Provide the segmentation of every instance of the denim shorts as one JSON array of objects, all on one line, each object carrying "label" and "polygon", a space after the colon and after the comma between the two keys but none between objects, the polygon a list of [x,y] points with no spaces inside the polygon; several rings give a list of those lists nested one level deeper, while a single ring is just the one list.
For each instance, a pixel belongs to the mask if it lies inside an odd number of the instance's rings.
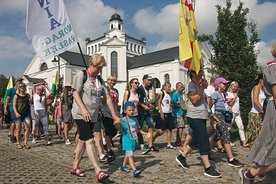
[{"label": "denim shorts", "polygon": [[198,149],[201,156],[202,155],[208,155],[210,151],[210,144],[207,129],[206,124],[207,120],[205,119],[194,119],[187,117],[188,123],[191,128],[193,132],[192,140],[189,145],[191,149],[192,148],[194,150]]},{"label": "denim shorts", "polygon": [[14,110],[11,114],[12,122],[19,123],[21,123],[27,120],[31,120],[31,118],[30,114],[22,114],[20,117],[16,117],[15,112],[14,114]]},{"label": "denim shorts", "polygon": [[153,120],[152,117],[151,113],[145,113],[147,114],[139,115],[138,115],[140,128],[144,127],[143,126],[144,121],[146,121],[146,123],[149,129],[150,128],[154,128]]}]

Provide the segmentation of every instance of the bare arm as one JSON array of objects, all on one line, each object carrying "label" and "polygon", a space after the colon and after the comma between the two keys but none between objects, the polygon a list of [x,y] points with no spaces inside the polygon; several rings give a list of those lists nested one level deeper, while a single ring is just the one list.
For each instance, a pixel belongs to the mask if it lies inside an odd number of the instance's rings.
[{"label": "bare arm", "polygon": [[83,119],[85,122],[89,122],[91,119],[91,117],[82,100],[80,96],[78,91],[74,90],[73,92],[73,96],[77,104],[81,110]]},{"label": "bare arm", "polygon": [[17,106],[18,106],[18,102],[17,104],[18,100],[17,101],[18,97],[16,94],[13,99],[13,109],[15,113],[16,117],[20,117],[20,114],[19,114]]},{"label": "bare arm", "polygon": [[106,103],[111,113],[112,117],[114,121],[114,124],[121,123],[121,119],[118,117],[114,108],[112,100],[109,94],[110,93],[105,93],[105,95]]},{"label": "bare arm", "polygon": [[[59,113],[61,118],[62,117],[62,104],[63,104],[63,100],[65,100],[63,99],[63,93],[62,92],[60,97],[60,101],[59,101]],[[62,100],[63,99],[63,100]]]},{"label": "bare arm", "polygon": [[4,114],[7,115],[8,115],[8,105],[10,100],[10,96],[7,96],[6,100],[4,104]]}]

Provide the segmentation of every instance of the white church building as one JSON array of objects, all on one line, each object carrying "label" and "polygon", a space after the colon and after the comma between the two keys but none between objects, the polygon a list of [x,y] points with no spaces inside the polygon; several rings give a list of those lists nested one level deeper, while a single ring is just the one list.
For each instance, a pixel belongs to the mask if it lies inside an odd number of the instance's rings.
[{"label": "white church building", "polygon": [[[93,39],[86,38],[86,54],[83,54],[87,64],[90,56],[95,53],[99,53],[103,55],[107,62],[107,66],[103,68],[101,76],[105,81],[111,73],[117,75],[118,81],[115,87],[119,90],[121,101],[128,82],[131,78],[138,78],[141,82],[143,75],[147,74],[153,77],[155,82],[158,87],[165,82],[170,82],[172,85],[172,89],[175,89],[175,84],[180,81],[186,85],[188,80],[187,69],[179,64],[179,51],[178,46],[166,49],[148,53],[146,53],[146,38],[138,39],[130,36],[125,32],[123,30],[123,21],[118,13],[114,13],[109,20],[108,30],[101,37]],[[41,62],[39,58],[35,55],[26,69],[23,75],[24,81],[30,90],[32,85],[34,82],[45,81],[50,85],[52,85],[57,71],[59,71],[63,83],[68,82],[66,81],[72,82],[77,72],[83,69],[85,66],[80,53],[67,51],[57,56],[42,62]],[[200,42],[200,49],[202,56],[202,63],[205,68],[211,68],[211,65],[209,61],[211,54],[209,50],[205,44]],[[210,74],[206,71],[205,72],[207,81],[210,77]],[[156,88],[158,93],[161,88]],[[53,62],[54,59],[60,62]]]}]

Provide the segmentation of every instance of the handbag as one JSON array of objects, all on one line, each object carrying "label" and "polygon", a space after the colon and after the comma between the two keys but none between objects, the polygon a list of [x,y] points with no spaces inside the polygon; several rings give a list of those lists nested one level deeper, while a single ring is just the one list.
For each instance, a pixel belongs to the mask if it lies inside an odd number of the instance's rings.
[{"label": "handbag", "polygon": [[224,115],[226,123],[231,124],[233,116],[233,114],[228,111],[225,111],[221,113]]}]

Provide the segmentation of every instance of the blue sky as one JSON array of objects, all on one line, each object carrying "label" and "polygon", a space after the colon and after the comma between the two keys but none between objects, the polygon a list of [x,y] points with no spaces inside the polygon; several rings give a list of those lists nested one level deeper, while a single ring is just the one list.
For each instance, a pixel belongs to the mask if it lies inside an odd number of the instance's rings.
[{"label": "blue sky", "polygon": [[[178,0],[141,0],[137,1],[131,0],[64,0],[69,14],[78,36],[79,41],[85,54],[84,40],[88,37],[94,39],[104,34],[108,29],[108,22],[112,14],[116,12],[121,15],[123,22],[123,30],[129,35],[139,39],[146,36],[147,42],[147,52],[163,49],[178,45],[178,13],[179,9]],[[8,77],[12,75],[15,77],[21,76],[33,57],[35,53],[25,33],[25,23],[27,0],[0,0],[0,46],[1,50],[0,59],[0,73]],[[263,65],[268,61],[273,59],[270,53],[270,47],[275,40],[276,24],[276,4],[275,0],[242,0],[250,11],[247,18],[253,18],[258,25],[257,27],[261,41],[255,47],[261,52],[258,56],[258,62]],[[225,0],[196,0],[195,14],[199,31],[199,34],[213,34],[217,26],[217,14],[215,5],[219,4],[225,7]],[[233,7],[234,9],[239,1],[233,1]],[[72,51],[78,51],[76,46]]]}]

